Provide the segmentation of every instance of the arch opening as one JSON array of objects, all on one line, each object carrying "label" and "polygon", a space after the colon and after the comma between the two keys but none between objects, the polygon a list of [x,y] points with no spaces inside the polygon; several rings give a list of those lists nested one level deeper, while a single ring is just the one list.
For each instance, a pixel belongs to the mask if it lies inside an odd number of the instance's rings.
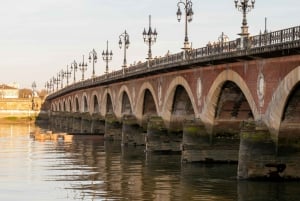
[{"label": "arch opening", "polygon": [[75,112],[80,112],[80,110],[79,101],[77,97],[75,100]]},{"label": "arch opening", "polygon": [[282,117],[282,122],[291,123],[295,123],[300,122],[300,81],[294,88],[291,92],[285,106]]},{"label": "arch opening", "polygon": [[63,110],[65,113],[66,109],[66,102],[64,100],[63,105]]},{"label": "arch opening", "polygon": [[217,102],[217,107],[215,111],[215,118],[218,119],[231,119],[246,120],[250,118],[253,119],[253,115],[249,104],[245,96],[241,90],[234,82],[228,81],[227,82],[226,81],[222,87],[221,92],[221,93]]},{"label": "arch opening", "polygon": [[98,99],[96,95],[94,95],[93,98],[93,113],[99,113],[100,110],[99,107]]},{"label": "arch opening", "polygon": [[122,109],[121,111],[122,115],[127,115],[132,114],[132,111],[130,101],[128,96],[126,92],[123,92],[122,99]]},{"label": "arch opening", "polygon": [[240,130],[240,122],[247,120],[253,120],[254,118],[251,108],[243,92],[234,82],[230,81],[226,81],[221,88],[221,91],[217,101],[215,112],[215,118],[214,133],[217,135],[238,135]]},{"label": "arch opening", "polygon": [[84,96],[83,101],[84,105],[83,103],[83,112],[88,112],[88,103],[87,98],[88,97]]},{"label": "arch opening", "polygon": [[154,99],[149,89],[146,89],[145,91],[143,103],[143,116],[148,116],[157,115],[156,105],[155,104]]},{"label": "arch opening", "polygon": [[195,118],[195,114],[192,103],[188,94],[184,87],[180,85],[178,85],[175,90],[173,100],[171,112],[170,127],[171,130],[176,131],[182,131],[183,127],[183,123],[187,120],[192,120]]},{"label": "arch opening", "polygon": [[72,104],[70,99],[69,102],[69,112],[72,112]]},{"label": "arch opening", "polygon": [[106,105],[106,115],[111,114],[113,114],[114,113],[113,108],[112,102],[111,98],[109,94],[107,94]]}]

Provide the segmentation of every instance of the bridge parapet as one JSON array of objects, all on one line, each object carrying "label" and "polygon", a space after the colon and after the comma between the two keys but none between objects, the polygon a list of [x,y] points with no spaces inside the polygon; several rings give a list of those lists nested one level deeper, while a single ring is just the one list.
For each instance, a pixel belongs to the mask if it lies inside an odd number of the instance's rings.
[{"label": "bridge parapet", "polygon": [[300,26],[293,27],[268,33],[261,33],[255,36],[251,36],[245,40],[243,45],[241,45],[241,39],[239,38],[235,40],[226,42],[219,42],[211,44],[208,44],[204,47],[190,50],[173,54],[168,54],[163,57],[157,58],[150,61],[150,65],[146,62],[140,63],[129,67],[124,70],[119,70],[100,76],[75,83],[64,88],[49,95],[46,99],[51,99],[76,90],[102,85],[129,79],[135,77],[143,76],[145,74],[155,74],[160,73],[163,71],[171,71],[180,68],[190,67],[195,65],[199,66],[200,65],[204,66],[214,64],[220,62],[224,63],[239,59],[245,59],[249,60],[253,57],[267,57],[273,54],[273,56],[278,53],[282,54],[282,51],[289,50],[289,54],[293,54],[293,50],[300,47]]}]

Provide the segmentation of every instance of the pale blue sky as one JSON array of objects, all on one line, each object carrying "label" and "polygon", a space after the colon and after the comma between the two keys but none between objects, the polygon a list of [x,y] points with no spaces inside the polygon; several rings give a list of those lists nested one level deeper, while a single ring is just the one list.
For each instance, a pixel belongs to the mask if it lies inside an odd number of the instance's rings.
[{"label": "pale blue sky", "polygon": [[[105,65],[100,55],[106,47],[106,40],[109,40],[109,47],[113,52],[113,60],[109,65],[111,70],[121,69],[123,57],[123,51],[118,48],[119,35],[126,29],[130,36],[130,46],[127,52],[127,58],[128,64],[145,60],[148,46],[143,42],[142,35],[143,29],[148,27],[148,15],[152,14],[152,27],[157,29],[158,35],[157,43],[152,47],[153,56],[162,56],[169,50],[172,54],[182,50],[184,35],[184,22],[178,23],[176,18],[177,4],[178,0],[8,0],[0,0],[0,83],[9,83],[16,82],[20,84],[20,88],[31,88],[31,83],[35,80],[39,89],[43,88],[46,81],[63,69],[74,60],[81,62],[83,53],[86,57],[94,47],[98,53],[98,59],[95,70],[97,75],[103,74]],[[235,9],[233,0],[193,0],[194,19],[189,25],[189,38],[195,48],[205,46],[208,41],[216,41],[222,31],[229,36],[230,40],[237,38],[241,28],[242,14]],[[268,17],[268,29],[272,31],[299,25],[300,13],[300,0],[256,0],[255,8],[248,15],[249,33],[255,35],[264,30],[264,18]],[[91,77],[92,67],[90,63],[85,77]],[[78,71],[76,75],[77,80],[82,76]]]}]

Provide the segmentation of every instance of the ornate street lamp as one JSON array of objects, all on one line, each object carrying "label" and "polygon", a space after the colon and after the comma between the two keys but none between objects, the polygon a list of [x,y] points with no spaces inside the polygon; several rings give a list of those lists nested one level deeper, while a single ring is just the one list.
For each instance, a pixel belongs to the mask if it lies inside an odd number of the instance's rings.
[{"label": "ornate street lamp", "polygon": [[54,86],[53,79],[50,79],[49,84],[49,86],[50,92],[54,92]]},{"label": "ornate street lamp", "polygon": [[185,2],[184,2],[181,0],[177,3],[177,5],[178,9],[176,14],[178,22],[180,22],[182,13],[180,7],[181,3],[183,5],[185,12],[185,32],[184,47],[181,49],[185,50],[189,50],[191,48],[189,44],[188,35],[188,22],[192,22],[194,12],[193,14],[192,6],[193,4],[191,0],[185,0]]},{"label": "ornate street lamp", "polygon": [[65,73],[62,69],[60,72],[61,82],[61,90],[63,87],[63,81],[65,77]]},{"label": "ornate street lamp", "polygon": [[218,41],[220,45],[221,49],[222,53],[223,51],[224,43],[228,42],[229,41],[229,37],[228,36],[224,34],[224,33],[223,31],[219,37],[218,36]]},{"label": "ornate street lamp", "polygon": [[247,37],[249,36],[247,22],[246,14],[252,10],[254,8],[255,0],[251,0],[251,3],[250,0],[234,0],[235,6],[237,9],[243,13],[243,19],[242,23],[241,32],[239,35],[243,38]]},{"label": "ornate street lamp", "polygon": [[60,79],[60,75],[58,72],[56,79],[54,76],[53,79],[55,85],[56,83],[56,90],[58,90],[58,86],[61,80]]},{"label": "ornate street lamp", "polygon": [[34,98],[34,94],[36,87],[36,85],[35,80],[32,84],[32,110],[36,109],[35,108]]},{"label": "ornate street lamp", "polygon": [[64,73],[64,77],[66,77],[67,83],[68,86],[69,84],[69,79],[71,76],[71,69],[69,72],[68,66],[67,64],[67,69]]},{"label": "ornate street lamp", "polygon": [[111,50],[109,53],[108,48],[108,40],[107,43],[107,47],[105,52],[103,49],[102,55],[103,59],[106,63],[106,68],[105,72],[107,75],[108,71],[108,61],[109,63],[112,59],[113,54]]},{"label": "ornate street lamp", "polygon": [[74,60],[71,64],[71,70],[73,70],[73,76],[74,74],[73,79],[73,83],[77,82],[76,81],[76,77],[75,77],[77,69],[78,69],[76,61]]},{"label": "ornate street lamp", "polygon": [[83,54],[83,59],[82,63],[79,63],[79,69],[82,73],[82,82],[84,79],[84,73],[87,69],[87,63],[84,63],[84,56]]},{"label": "ornate street lamp", "polygon": [[155,43],[157,38],[157,33],[155,28],[153,32],[151,26],[151,15],[149,15],[149,26],[148,31],[147,33],[145,28],[144,27],[143,36],[144,42],[149,46],[148,53],[148,67],[150,64],[150,60],[152,59],[152,55],[151,46]]},{"label": "ornate street lamp", "polygon": [[[126,49],[128,49],[130,43],[129,40],[129,36],[127,32],[126,33],[126,29],[125,32],[120,35],[119,38],[119,46],[121,50],[122,47],[124,42],[124,54],[123,67],[122,65],[123,69],[123,75],[125,72],[125,68],[127,67],[126,54]],[[123,41],[122,43],[122,39],[123,37]]]},{"label": "ornate street lamp", "polygon": [[92,74],[92,78],[96,77],[95,76],[95,70],[94,66],[97,61],[97,52],[93,49],[89,54],[89,62],[91,62],[92,60],[93,66],[92,64],[93,69]]}]

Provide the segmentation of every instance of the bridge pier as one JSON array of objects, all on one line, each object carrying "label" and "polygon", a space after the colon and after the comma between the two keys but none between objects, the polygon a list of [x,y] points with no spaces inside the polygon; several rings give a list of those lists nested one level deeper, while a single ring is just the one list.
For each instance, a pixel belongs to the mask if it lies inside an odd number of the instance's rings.
[{"label": "bridge pier", "polygon": [[295,122],[283,122],[281,125],[279,133],[278,142],[278,152],[277,150],[278,156],[277,161],[278,161],[282,164],[283,164],[287,165],[285,171],[281,173],[283,178],[291,179],[295,179],[299,180],[300,178],[300,137],[299,135],[300,131],[300,127],[299,123]]},{"label": "bridge pier", "polygon": [[208,133],[203,123],[195,121],[191,122],[184,123],[183,131],[182,152],[182,162],[193,162],[216,163],[220,163],[237,162],[238,160],[239,141],[239,137],[230,133],[225,134],[221,135],[218,133],[212,134]]},{"label": "bridge pier", "polygon": [[91,126],[91,133],[98,134],[104,134],[105,130],[105,120],[100,114],[96,114],[96,113],[92,115]]},{"label": "bridge pier", "polygon": [[115,115],[111,114],[107,114],[105,118],[105,129],[104,138],[108,140],[122,140],[122,123],[117,119]]},{"label": "bridge pier", "polygon": [[158,117],[152,117],[150,118],[147,126],[146,143],[146,151],[158,152],[165,151],[180,151],[180,146],[181,140],[179,143],[178,140],[177,133],[172,132],[168,132],[168,130],[166,127],[162,118],[157,116]]},{"label": "bridge pier", "polygon": [[251,122],[244,122],[241,130],[240,137],[241,138],[240,143],[239,158],[238,167],[238,171],[237,175],[239,179],[279,179],[285,168],[285,164],[278,163],[276,159],[276,142],[272,138],[270,133],[267,127],[261,123]]},{"label": "bridge pier", "polygon": [[211,149],[211,135],[207,132],[205,127],[203,123],[199,122],[191,121],[192,122],[188,122],[183,125],[183,136],[181,148],[182,154],[182,162],[194,162],[207,161],[208,158],[211,158],[208,153]]},{"label": "bridge pier", "polygon": [[77,112],[73,114],[72,126],[72,130],[71,128],[70,132],[75,133],[81,133],[81,117],[80,113]]},{"label": "bridge pier", "polygon": [[87,111],[86,113],[82,113],[81,116],[81,128],[80,133],[82,134],[86,134],[91,133],[91,123],[92,119],[90,114]]},{"label": "bridge pier", "polygon": [[145,145],[145,136],[143,132],[143,128],[139,126],[139,125],[136,118],[132,115],[127,115],[123,117],[122,126],[122,145]]}]

